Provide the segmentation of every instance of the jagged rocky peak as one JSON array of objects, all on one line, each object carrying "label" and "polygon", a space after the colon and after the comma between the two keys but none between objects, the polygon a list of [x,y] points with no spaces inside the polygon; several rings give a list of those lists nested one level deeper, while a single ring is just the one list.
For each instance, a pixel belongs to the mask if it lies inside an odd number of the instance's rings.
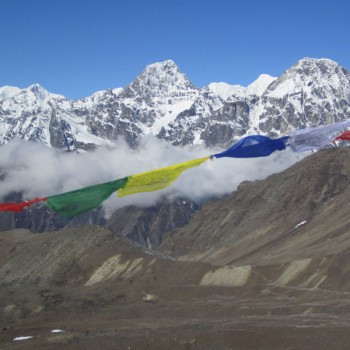
[{"label": "jagged rocky peak", "polygon": [[30,91],[35,94],[38,98],[46,97],[48,93],[46,89],[43,88],[40,84],[36,83],[28,87],[26,90]]},{"label": "jagged rocky peak", "polygon": [[350,85],[349,72],[337,63],[328,59],[322,59],[304,58],[285,71],[282,75],[269,86],[262,96],[258,106],[255,110],[256,114],[259,118],[259,128],[264,132],[274,135],[282,134],[295,129],[316,126],[323,124],[332,123],[349,118],[350,112]]},{"label": "jagged rocky peak", "polygon": [[344,86],[347,90],[350,81],[349,72],[337,63],[329,59],[304,58],[285,71],[279,78],[272,83],[266,91],[271,97],[281,97],[284,95],[301,91],[306,92],[311,92],[312,89],[314,92],[319,93],[320,87],[324,93],[326,88],[329,87],[329,92],[333,92],[336,90],[342,90]]},{"label": "jagged rocky peak", "polygon": [[134,82],[127,86],[124,92],[122,93],[123,97],[130,98],[136,98],[147,101],[151,98],[171,98],[182,97],[184,93],[196,90],[195,86],[192,83],[179,69],[175,63],[171,60],[167,60],[163,62],[158,62],[147,66],[144,70],[134,81]]},{"label": "jagged rocky peak", "polygon": [[350,74],[346,69],[342,67],[336,62],[332,60],[323,58],[319,59],[313,58],[305,58],[300,60],[287,71],[296,72],[301,75],[306,75],[308,76],[316,74],[320,74],[323,76],[328,76],[341,73],[342,72],[346,74]]},{"label": "jagged rocky peak", "polygon": [[187,89],[189,88],[194,89],[195,87],[187,77],[179,69],[175,62],[171,60],[167,60],[163,62],[158,62],[147,66],[143,72],[139,77],[147,80],[147,84],[148,83],[155,88],[159,87],[163,87],[163,85],[172,85],[177,88],[183,89]]},{"label": "jagged rocky peak", "polygon": [[35,97],[39,100],[43,101],[50,98],[50,99],[53,98],[65,99],[65,97],[63,95],[55,94],[49,92],[39,84],[37,83],[32,85],[27,88],[22,90],[23,92],[35,95]]},{"label": "jagged rocky peak", "polygon": [[57,100],[64,100],[65,98],[63,95],[55,94],[49,92],[39,84],[36,83],[26,88],[22,89],[15,87],[6,86],[0,89],[0,100],[6,101],[6,107],[8,104],[13,105],[19,105],[25,108],[30,108],[39,103],[39,104],[43,105],[52,99]]}]

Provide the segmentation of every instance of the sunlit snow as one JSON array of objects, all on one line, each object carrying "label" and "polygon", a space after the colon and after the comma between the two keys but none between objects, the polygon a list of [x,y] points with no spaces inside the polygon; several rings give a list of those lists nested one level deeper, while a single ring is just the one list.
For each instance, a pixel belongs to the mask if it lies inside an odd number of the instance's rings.
[{"label": "sunlit snow", "polygon": [[305,221],[303,221],[296,225],[294,228],[297,228],[305,224],[306,223],[307,223],[306,219]]},{"label": "sunlit snow", "polygon": [[12,340],[17,341],[27,340],[33,338],[33,336],[21,336],[17,337]]}]

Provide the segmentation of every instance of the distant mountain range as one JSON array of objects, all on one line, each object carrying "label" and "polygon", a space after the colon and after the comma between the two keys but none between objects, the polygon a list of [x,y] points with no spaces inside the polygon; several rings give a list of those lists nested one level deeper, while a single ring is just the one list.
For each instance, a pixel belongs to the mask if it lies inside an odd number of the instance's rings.
[{"label": "distant mountain range", "polygon": [[247,87],[222,83],[212,83],[202,88],[196,88],[171,60],[150,65],[130,84],[124,88],[101,91],[81,100],[72,100],[60,95],[50,93],[37,84],[24,89],[6,86],[0,88],[0,145],[14,138],[37,141],[56,148],[72,150],[82,149],[86,150],[93,149],[101,145],[111,145],[122,136],[131,147],[136,147],[141,137],[148,134],[152,134],[175,145],[203,144],[207,146],[224,146],[245,135],[259,133],[275,136],[295,129],[343,120],[350,117],[350,72],[330,59],[318,59],[306,58],[299,61],[277,78],[264,74]]},{"label": "distant mountain range", "polygon": [[[312,154],[284,171],[259,181],[243,181],[235,192],[222,198],[211,199],[200,205],[186,198],[164,198],[150,208],[130,206],[118,209],[107,219],[100,207],[70,220],[58,216],[40,202],[21,213],[0,212],[0,232],[0,246],[0,320],[1,338],[5,348],[14,348],[14,340],[28,340],[29,348],[44,349],[70,348],[219,349],[346,349],[349,343],[350,241],[350,220],[348,206],[350,191],[350,148],[333,147]],[[278,78],[262,75],[248,87],[216,83],[197,89],[171,60],[150,65],[125,89],[105,90],[80,100],[70,100],[50,93],[37,84],[24,89],[0,87],[0,145],[17,137],[64,150],[91,150],[102,145],[111,146],[122,136],[131,147],[137,147],[141,137],[150,133],[177,146],[188,145],[225,146],[243,136],[258,133],[276,136],[295,129],[350,119],[350,72],[331,60],[306,58],[296,63]],[[22,201],[23,193],[9,193],[3,201]],[[0,184],[7,177],[0,173]]]},{"label": "distant mountain range", "polygon": [[[101,91],[81,100],[70,100],[60,95],[51,94],[37,84],[24,89],[7,86],[0,88],[0,145],[14,138],[36,141],[48,146],[65,150],[91,150],[102,145],[111,146],[122,136],[131,147],[136,147],[143,135],[151,134],[177,146],[203,144],[207,146],[224,147],[245,135],[258,133],[276,136],[295,129],[339,121],[350,117],[350,72],[331,60],[305,58],[291,67],[278,78],[262,75],[247,87],[222,83],[212,83],[200,89],[196,88],[172,61],[150,64],[127,88]],[[166,200],[152,207],[146,208],[127,207],[117,210],[109,220],[105,219],[100,208],[70,220],[61,217],[53,213],[45,206],[38,205],[21,213],[0,213],[0,231],[18,228],[28,228],[35,232],[48,231],[91,224],[105,225],[118,235],[122,235],[144,246],[158,246],[169,232],[186,225],[194,213],[200,209],[200,205],[186,198],[179,198],[172,202]],[[10,193],[3,201],[23,201],[21,193]]]}]

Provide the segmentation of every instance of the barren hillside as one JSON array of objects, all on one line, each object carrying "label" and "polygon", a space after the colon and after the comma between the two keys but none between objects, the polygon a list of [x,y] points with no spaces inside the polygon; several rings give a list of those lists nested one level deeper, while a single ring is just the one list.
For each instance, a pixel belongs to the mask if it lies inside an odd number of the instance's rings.
[{"label": "barren hillside", "polygon": [[[21,230],[0,233],[0,349],[267,349],[346,349],[350,341],[349,325],[350,307],[350,271],[348,266],[350,241],[349,203],[350,151],[346,149],[331,149],[314,154],[282,173],[272,176],[265,180],[242,184],[233,194],[223,199],[206,204],[192,219],[189,225],[170,234],[157,252],[143,249],[117,237],[108,229],[92,226],[39,234]],[[30,337],[25,340],[13,340],[19,337]]]}]

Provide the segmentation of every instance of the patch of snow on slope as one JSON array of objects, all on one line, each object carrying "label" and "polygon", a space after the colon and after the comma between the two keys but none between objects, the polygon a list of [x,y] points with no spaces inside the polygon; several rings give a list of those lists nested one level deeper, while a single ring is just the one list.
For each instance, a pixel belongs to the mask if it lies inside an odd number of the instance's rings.
[{"label": "patch of snow on slope", "polygon": [[268,92],[268,96],[270,97],[277,98],[282,98],[287,95],[295,91],[295,83],[293,79],[291,78],[285,80],[280,82],[274,90]]},{"label": "patch of snow on slope", "polygon": [[155,120],[155,123],[149,128],[148,132],[153,134],[155,135],[160,132],[161,128],[169,125],[169,123],[173,122],[180,113],[188,109],[192,106],[193,102],[192,100],[188,100],[177,103],[160,106],[159,110],[160,110],[163,116],[160,118]]},{"label": "patch of snow on slope", "polygon": [[208,85],[208,89],[218,96],[224,100],[226,100],[230,97],[236,95],[238,95],[244,97],[246,96],[247,91],[245,87],[238,85],[232,85],[222,82],[213,82],[215,83],[211,83]]},{"label": "patch of snow on slope", "polygon": [[5,99],[10,98],[14,96],[22,91],[20,88],[9,86],[2,86],[4,87],[0,87],[0,101]]},{"label": "patch of snow on slope", "polygon": [[294,227],[295,229],[307,223],[306,219],[305,221],[303,221],[298,224]]},{"label": "patch of snow on slope", "polygon": [[204,143],[204,140],[201,139],[201,133],[200,131],[198,132],[194,132],[194,136],[193,145],[200,145]]},{"label": "patch of snow on slope", "polygon": [[267,74],[261,74],[258,78],[257,80],[256,80],[247,87],[248,94],[253,95],[261,96],[263,93],[271,83],[277,79],[276,77],[273,77]]},{"label": "patch of snow on slope", "polygon": [[98,145],[112,146],[113,144],[112,142],[107,139],[104,139],[94,135],[89,132],[88,129],[87,125],[83,124],[76,123],[75,121],[69,118],[72,131],[76,140],[76,141],[84,143],[84,144],[91,143]]},{"label": "patch of snow on slope", "polygon": [[16,337],[12,340],[17,341],[27,340],[33,338],[33,336],[19,336],[21,337]]},{"label": "patch of snow on slope", "polygon": [[119,87],[118,88],[112,89],[113,94],[117,96],[123,91],[123,88]]}]

